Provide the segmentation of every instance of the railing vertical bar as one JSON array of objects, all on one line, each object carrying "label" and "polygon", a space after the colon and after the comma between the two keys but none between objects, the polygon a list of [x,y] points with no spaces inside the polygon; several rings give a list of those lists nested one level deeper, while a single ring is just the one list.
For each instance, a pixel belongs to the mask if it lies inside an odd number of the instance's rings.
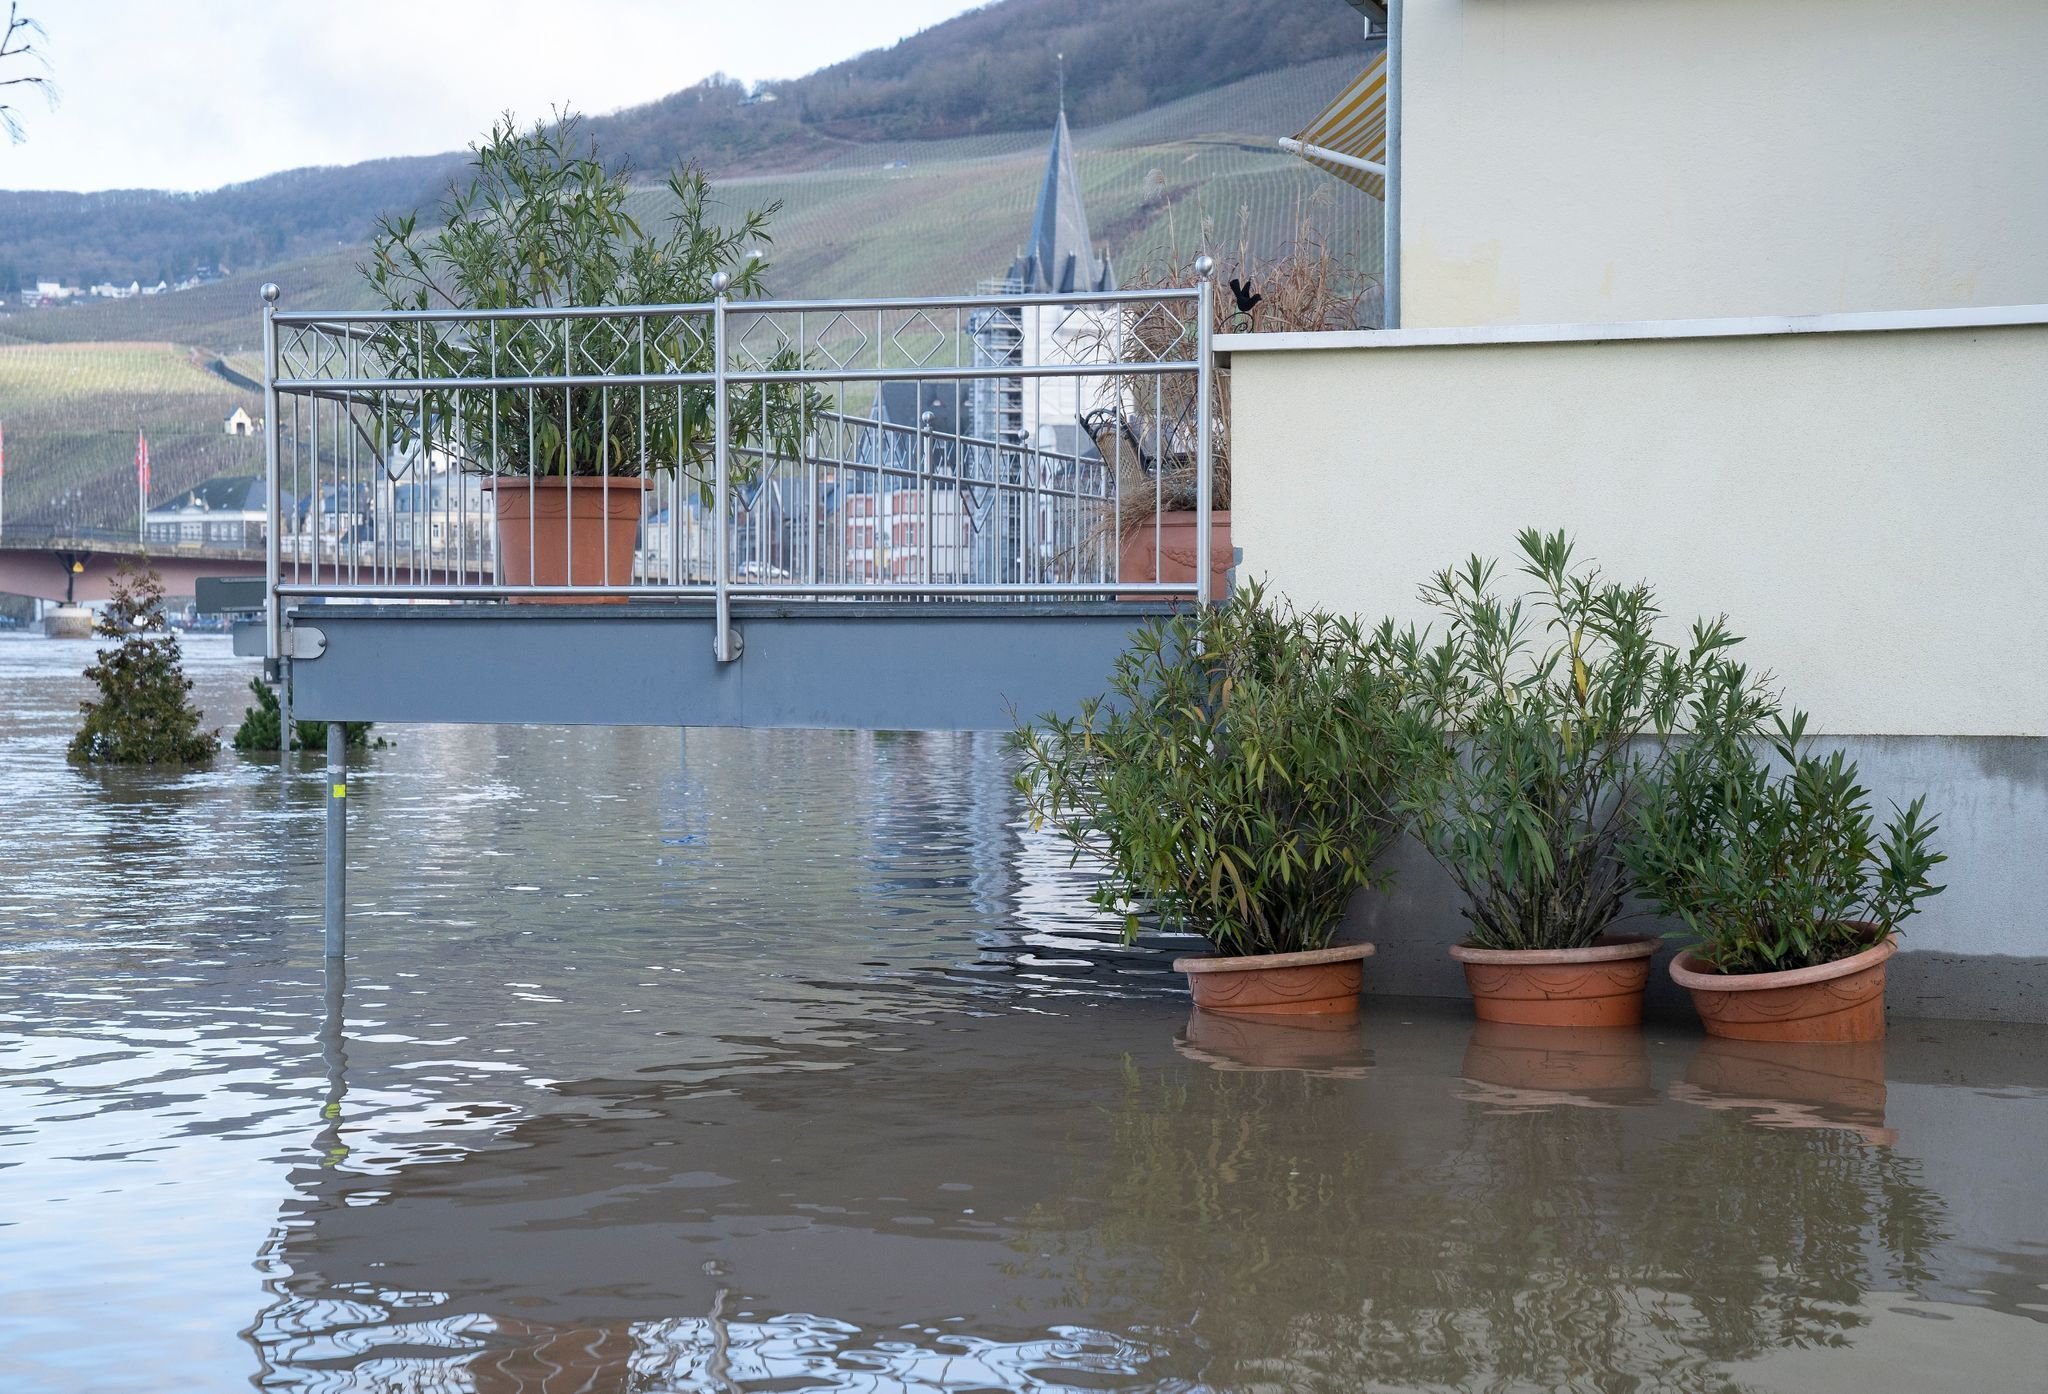
[{"label": "railing vertical bar", "polygon": [[1198,606],[1211,602],[1212,579],[1211,550],[1213,481],[1213,380],[1212,329],[1213,263],[1205,256],[1197,260],[1198,290],[1196,301],[1197,337],[1196,488],[1195,595]]},{"label": "railing vertical bar", "polygon": [[266,283],[261,289],[264,372],[265,487],[268,516],[265,543],[265,614],[266,654],[275,675],[282,654],[280,605],[277,591],[282,572],[281,531],[284,525],[278,439],[282,424],[279,419],[276,383],[278,370],[275,304],[279,291],[274,284]]},{"label": "railing vertical bar", "polygon": [[715,607],[714,657],[721,662],[731,662],[737,655],[732,652],[730,625],[729,562],[729,395],[727,349],[727,318],[726,281],[718,278],[713,306],[714,442],[713,558]]}]

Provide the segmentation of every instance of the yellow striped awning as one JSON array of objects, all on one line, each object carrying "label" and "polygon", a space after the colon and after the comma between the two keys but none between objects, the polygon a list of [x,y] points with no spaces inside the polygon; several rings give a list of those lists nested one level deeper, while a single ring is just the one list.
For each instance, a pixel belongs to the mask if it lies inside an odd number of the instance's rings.
[{"label": "yellow striped awning", "polygon": [[[1384,168],[1387,144],[1387,55],[1383,50],[1365,71],[1314,120],[1292,140],[1281,144],[1315,165],[1381,199],[1386,195]],[[1362,168],[1349,161],[1359,161],[1376,168]]]}]

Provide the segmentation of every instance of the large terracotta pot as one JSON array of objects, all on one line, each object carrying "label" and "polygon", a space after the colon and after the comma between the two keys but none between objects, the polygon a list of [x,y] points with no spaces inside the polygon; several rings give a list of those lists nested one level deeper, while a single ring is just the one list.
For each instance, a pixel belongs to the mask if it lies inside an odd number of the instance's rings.
[{"label": "large terracotta pot", "polygon": [[[1122,582],[1191,584],[1196,580],[1197,514],[1191,511],[1165,512],[1123,536],[1120,546],[1118,578]],[[1216,510],[1211,512],[1211,598],[1224,596],[1233,556],[1229,510]]]},{"label": "large terracotta pot", "polygon": [[1316,1014],[1345,1015],[1357,1013],[1362,976],[1361,961],[1376,951],[1371,943],[1353,943],[1304,952],[1241,956],[1202,955],[1175,959],[1173,968],[1187,975],[1196,1005],[1212,1012],[1270,1015]]},{"label": "large terracotta pot", "polygon": [[1682,954],[1671,963],[1672,979],[1689,990],[1707,1034],[1743,1040],[1791,1042],[1868,1042],[1885,1037],[1884,993],[1887,961],[1898,950],[1894,935],[1868,950],[1831,963],[1780,972],[1723,974],[1690,954]]},{"label": "large terracotta pot", "polygon": [[1640,1025],[1644,992],[1658,939],[1649,935],[1605,935],[1597,945],[1576,949],[1542,950],[1492,950],[1454,944],[1450,955],[1462,964],[1479,1020],[1551,1027],[1630,1027]]},{"label": "large terracotta pot", "polygon": [[[482,487],[493,493],[498,530],[498,576],[504,585],[626,585],[631,579],[644,494],[653,484],[648,478],[548,477],[505,476],[485,479]],[[623,603],[624,597],[514,597],[515,603]]]},{"label": "large terracotta pot", "polygon": [[1534,1026],[1483,1020],[1476,1023],[1460,1069],[1462,1077],[1505,1088],[1572,1095],[1644,1097],[1651,1094],[1651,1064],[1641,1032],[1627,1029]]}]

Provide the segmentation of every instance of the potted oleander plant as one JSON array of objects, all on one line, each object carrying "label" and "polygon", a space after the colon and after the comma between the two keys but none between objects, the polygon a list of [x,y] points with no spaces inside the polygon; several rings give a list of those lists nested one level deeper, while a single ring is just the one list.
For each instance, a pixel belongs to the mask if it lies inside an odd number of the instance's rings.
[{"label": "potted oleander plant", "polygon": [[1352,620],[1269,602],[1256,584],[1241,588],[1223,604],[1156,619],[1140,630],[1113,670],[1107,695],[1086,701],[1072,718],[1047,717],[1014,738],[1021,760],[1016,782],[1035,826],[1053,828],[1080,857],[1099,859],[1104,873],[1094,898],[1135,936],[1145,915],[1209,939],[1213,953],[1178,959],[1200,1007],[1224,1012],[1355,1014],[1367,944],[1331,942],[1354,892],[1383,880],[1375,862],[1397,829],[1390,804],[1400,780],[1400,689],[1387,657]]},{"label": "potted oleander plant", "polygon": [[1481,1021],[1561,1027],[1631,1026],[1639,1023],[1656,935],[1616,932],[1633,884],[1622,850],[1637,802],[1653,782],[1690,699],[1738,641],[1721,620],[1696,622],[1682,646],[1657,638],[1661,612],[1648,585],[1610,582],[1592,565],[1578,563],[1565,533],[1520,533],[1521,573],[1534,584],[1528,595],[1501,595],[1492,562],[1475,557],[1426,583],[1421,598],[1444,617],[1440,635],[1381,626],[1380,641],[1407,676],[1411,776],[1400,806],[1409,828],[1463,894],[1468,934],[1449,951],[1462,966]]},{"label": "potted oleander plant", "polygon": [[1806,734],[1806,713],[1770,714],[1772,732],[1764,742],[1753,737],[1749,703],[1729,686],[1741,677],[1723,673],[1704,691],[1695,732],[1677,745],[1636,815],[1625,853],[1646,897],[1683,924],[1690,943],[1671,965],[1673,979],[1689,990],[1708,1034],[1736,1039],[1803,1042],[1872,1041],[1884,1036],[1886,963],[1896,951],[1898,927],[1940,890],[1929,874],[1946,857],[1933,846],[1938,824],[1926,814],[1924,794],[1893,814],[1881,832],[1857,767],[1841,750],[1816,755]]},{"label": "potted oleander plant", "polygon": [[[379,449],[395,461],[427,456],[484,476],[497,519],[499,578],[510,585],[622,585],[630,581],[645,492],[660,473],[680,472],[709,504],[716,410],[709,382],[640,387],[586,381],[567,386],[463,387],[462,378],[711,373],[714,348],[710,316],[702,310],[659,315],[467,318],[460,313],[573,307],[702,305],[714,298],[716,277],[735,300],[762,294],[773,203],[723,227],[714,217],[709,182],[687,163],[668,175],[668,227],[645,232],[630,211],[631,171],[604,163],[571,114],[521,129],[507,116],[475,147],[468,186],[451,189],[431,227],[416,213],[379,217],[362,275],[383,309],[454,312],[450,318],[405,320],[382,327],[365,352],[391,378],[431,380],[406,411],[378,413]],[[793,454],[801,439],[805,392],[785,385],[734,385],[728,415],[738,488],[759,446]],[[798,367],[796,351],[784,348],[766,366]]]}]

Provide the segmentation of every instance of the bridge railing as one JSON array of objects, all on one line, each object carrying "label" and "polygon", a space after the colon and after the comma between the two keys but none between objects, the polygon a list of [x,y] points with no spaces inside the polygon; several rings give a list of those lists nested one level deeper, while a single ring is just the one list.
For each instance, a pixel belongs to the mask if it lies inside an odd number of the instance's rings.
[{"label": "bridge railing", "polygon": [[[518,601],[708,598],[716,605],[719,658],[729,658],[733,599],[1208,597],[1208,567],[1181,581],[1163,574],[1161,531],[1172,513],[1193,513],[1197,557],[1208,556],[1213,444],[1210,284],[1088,295],[997,295],[833,301],[728,301],[683,305],[485,311],[301,312],[265,307],[270,651],[280,653],[282,610],[301,599]],[[1149,529],[1152,546],[1126,545]]]}]

